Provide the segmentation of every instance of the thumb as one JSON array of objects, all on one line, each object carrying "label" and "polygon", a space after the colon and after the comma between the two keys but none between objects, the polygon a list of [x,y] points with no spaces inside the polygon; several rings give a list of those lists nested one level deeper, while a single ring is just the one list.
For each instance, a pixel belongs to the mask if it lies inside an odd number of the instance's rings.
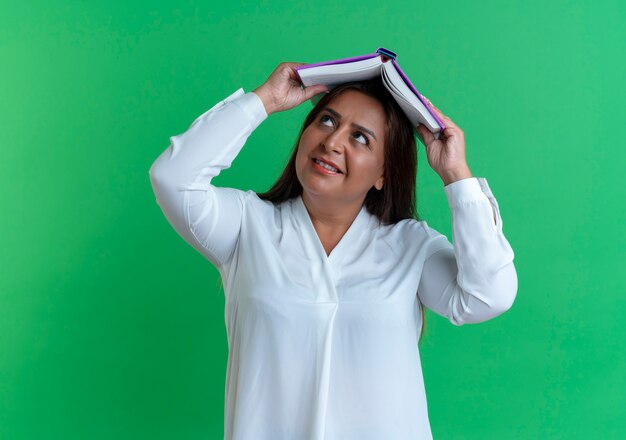
[{"label": "thumb", "polygon": [[424,145],[424,146],[428,146],[433,140],[434,139],[434,135],[422,124],[420,124],[416,129],[418,132]]},{"label": "thumb", "polygon": [[320,85],[314,85],[307,87],[306,86],[304,90],[305,96],[305,100],[307,100],[318,94],[329,91],[328,87],[322,84],[318,84]]}]

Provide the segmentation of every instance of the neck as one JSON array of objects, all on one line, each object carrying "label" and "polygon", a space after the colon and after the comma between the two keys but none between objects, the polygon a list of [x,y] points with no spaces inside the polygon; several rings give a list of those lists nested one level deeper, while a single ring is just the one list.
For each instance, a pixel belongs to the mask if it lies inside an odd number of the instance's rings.
[{"label": "neck", "polygon": [[314,226],[317,232],[332,236],[342,236],[350,226],[358,215],[363,205],[363,200],[356,200],[351,203],[326,197],[312,196],[303,190],[302,198]]},{"label": "neck", "polygon": [[304,203],[313,223],[319,223],[329,227],[342,228],[342,227],[349,228],[352,223],[359,213],[363,204],[363,200],[356,200],[350,204],[344,201],[340,201],[326,197],[311,196],[303,190],[302,195],[302,200]]}]

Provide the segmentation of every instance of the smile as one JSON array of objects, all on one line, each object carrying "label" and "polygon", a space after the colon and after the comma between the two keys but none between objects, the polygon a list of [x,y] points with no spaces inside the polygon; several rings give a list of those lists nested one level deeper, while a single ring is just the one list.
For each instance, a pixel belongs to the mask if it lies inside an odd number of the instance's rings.
[{"label": "smile", "polygon": [[313,167],[317,170],[325,174],[335,175],[336,174],[343,174],[339,170],[323,162],[316,159],[313,159]]}]

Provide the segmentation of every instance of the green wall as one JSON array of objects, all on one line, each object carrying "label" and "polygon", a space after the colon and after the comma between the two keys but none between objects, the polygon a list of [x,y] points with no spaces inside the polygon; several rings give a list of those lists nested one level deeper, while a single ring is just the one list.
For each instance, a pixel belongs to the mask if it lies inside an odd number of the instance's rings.
[{"label": "green wall", "polygon": [[[230,2],[37,2],[3,2],[0,18],[0,122],[2,129],[0,168],[0,439],[222,439],[224,385],[227,354],[223,297],[216,270],[177,235],[161,213],[149,184],[148,169],[175,134],[183,133],[197,116],[242,86],[247,93],[260,85],[281,61],[316,62],[370,53],[381,45],[397,52],[399,63],[421,91],[458,124],[466,134],[468,163],[474,175],[486,177],[500,205],[505,234],[514,249],[519,286],[516,302],[508,312],[486,323],[457,327],[430,311],[420,347],[434,439],[614,439],[626,437],[626,352],[624,342],[626,236],[623,225],[626,190],[622,175],[626,160],[624,145],[626,7],[621,1],[429,2],[403,1],[326,2],[258,1]],[[310,104],[306,103],[290,111],[272,115],[254,132],[233,166],[213,181],[219,185],[264,191],[279,174]],[[433,227],[451,237],[450,213],[441,180],[427,164],[424,148],[419,145],[418,212]]]}]

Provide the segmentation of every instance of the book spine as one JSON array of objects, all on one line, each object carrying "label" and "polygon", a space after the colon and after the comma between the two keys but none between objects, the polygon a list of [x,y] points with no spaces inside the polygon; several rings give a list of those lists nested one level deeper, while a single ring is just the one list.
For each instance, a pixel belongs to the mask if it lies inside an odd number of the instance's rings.
[{"label": "book spine", "polygon": [[377,48],[376,53],[380,55],[383,62],[386,62],[390,60],[395,60],[397,57],[396,53],[392,51],[382,47],[378,47],[380,48]]}]

